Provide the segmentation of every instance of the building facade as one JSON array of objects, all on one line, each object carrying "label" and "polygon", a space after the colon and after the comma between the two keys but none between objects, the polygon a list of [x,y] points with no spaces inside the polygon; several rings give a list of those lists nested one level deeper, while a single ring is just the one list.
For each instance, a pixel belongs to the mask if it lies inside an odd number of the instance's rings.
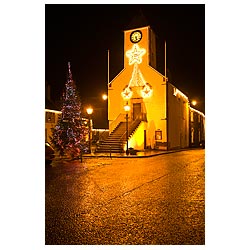
[{"label": "building facade", "polygon": [[58,110],[57,106],[54,103],[51,98],[51,95],[50,86],[46,80],[45,85],[45,142],[51,143],[51,141],[50,139],[52,135],[52,132],[56,125],[58,120],[61,116],[61,114],[62,112]]},{"label": "building facade", "polygon": [[52,132],[55,127],[57,123],[57,122],[61,116],[61,113],[63,112],[59,111],[50,109],[45,109],[45,142],[51,143]]},{"label": "building facade", "polygon": [[203,146],[204,148],[205,138],[205,117],[203,113],[198,111],[191,107],[190,108],[190,147],[196,147]]},{"label": "building facade", "polygon": [[[156,69],[156,38],[154,33],[150,26],[145,26],[124,31],[124,68],[108,85],[108,115],[110,138],[113,134],[113,139],[109,141],[110,151],[115,138],[120,138],[120,149],[125,150],[128,139],[128,147],[138,150],[153,149],[157,149],[168,150],[189,147],[191,142],[191,135],[195,138],[197,127],[193,126],[191,130],[190,114],[196,114],[201,115],[201,112],[191,109],[188,97],[168,81],[168,77],[159,73]],[[200,133],[200,138],[204,136],[204,132],[200,126],[198,134]],[[105,151],[104,146],[99,149]],[[206,117],[202,114],[203,120]],[[116,143],[118,148],[118,141]]]}]

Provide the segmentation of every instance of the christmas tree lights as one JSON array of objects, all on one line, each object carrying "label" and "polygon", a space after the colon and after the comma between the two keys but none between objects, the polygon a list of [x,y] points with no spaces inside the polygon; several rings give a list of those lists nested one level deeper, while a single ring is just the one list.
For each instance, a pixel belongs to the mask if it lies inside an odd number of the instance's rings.
[{"label": "christmas tree lights", "polygon": [[88,132],[88,130],[83,124],[81,118],[81,102],[77,92],[75,84],[72,78],[72,75],[70,67],[70,63],[68,63],[68,77],[65,86],[65,91],[63,95],[63,102],[61,111],[62,113],[61,117],[58,121],[57,125],[53,130],[52,138],[51,139],[52,143],[61,156],[66,154],[71,156],[72,158],[80,156],[82,149],[82,141],[84,137]]}]

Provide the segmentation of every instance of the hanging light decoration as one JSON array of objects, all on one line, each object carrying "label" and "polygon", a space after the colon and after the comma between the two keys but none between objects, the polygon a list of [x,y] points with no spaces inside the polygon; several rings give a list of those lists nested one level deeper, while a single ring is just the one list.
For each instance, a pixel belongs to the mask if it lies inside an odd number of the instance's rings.
[{"label": "hanging light decoration", "polygon": [[148,83],[146,83],[141,91],[141,94],[143,98],[146,98],[151,96],[153,91],[152,86]]},{"label": "hanging light decoration", "polygon": [[121,92],[123,98],[126,99],[130,99],[131,98],[133,93],[131,88],[127,85],[123,90],[122,93]]}]

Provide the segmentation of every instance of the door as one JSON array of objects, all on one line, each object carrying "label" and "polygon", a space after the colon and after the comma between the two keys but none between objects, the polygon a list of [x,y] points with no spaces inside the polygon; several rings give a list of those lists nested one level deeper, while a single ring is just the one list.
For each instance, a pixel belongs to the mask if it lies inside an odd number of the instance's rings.
[{"label": "door", "polygon": [[141,118],[141,103],[134,103],[133,106],[133,120],[135,120],[139,118]]}]

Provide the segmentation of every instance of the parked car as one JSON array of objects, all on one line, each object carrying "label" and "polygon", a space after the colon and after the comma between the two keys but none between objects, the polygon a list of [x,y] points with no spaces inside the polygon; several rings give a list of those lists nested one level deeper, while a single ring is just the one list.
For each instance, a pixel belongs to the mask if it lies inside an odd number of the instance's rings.
[{"label": "parked car", "polygon": [[55,152],[52,146],[47,142],[45,144],[45,163],[47,164],[51,164],[53,159],[55,156]]}]

